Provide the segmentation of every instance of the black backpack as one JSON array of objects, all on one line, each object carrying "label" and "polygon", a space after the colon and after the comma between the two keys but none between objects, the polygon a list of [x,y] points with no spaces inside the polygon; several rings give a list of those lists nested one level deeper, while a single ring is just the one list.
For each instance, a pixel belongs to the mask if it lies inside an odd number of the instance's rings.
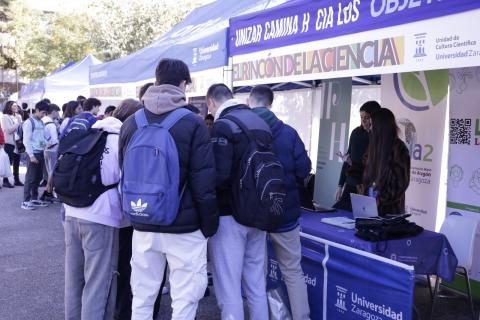
[{"label": "black backpack", "polygon": [[107,140],[108,133],[104,131],[96,129],[90,129],[88,130],[74,130],[60,142],[58,152],[59,156],[53,174],[53,182],[55,191],[62,202],[73,207],[79,207],[79,208],[91,206],[99,196],[108,190],[116,187],[118,183],[107,186],[104,186],[101,179],[101,164]]},{"label": "black backpack", "polygon": [[243,225],[256,228],[267,231],[273,231],[277,229],[281,226],[284,219],[286,196],[286,179],[282,165],[273,151],[272,142],[266,145],[256,140],[248,128],[237,118],[231,115],[228,115],[222,118],[232,121],[247,135],[249,142],[249,146],[247,151],[243,156],[240,163],[239,170],[234,177],[232,188],[232,197],[233,215],[236,221]]}]

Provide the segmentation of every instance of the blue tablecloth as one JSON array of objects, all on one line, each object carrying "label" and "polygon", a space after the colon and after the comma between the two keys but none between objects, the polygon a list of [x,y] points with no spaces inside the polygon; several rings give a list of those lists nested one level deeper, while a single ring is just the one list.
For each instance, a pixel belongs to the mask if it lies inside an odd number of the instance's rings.
[{"label": "blue tablecloth", "polygon": [[416,274],[425,275],[437,275],[448,281],[452,281],[455,275],[455,271],[458,261],[446,237],[442,234],[426,230],[417,236],[394,240],[382,241],[377,243],[364,240],[355,236],[355,230],[346,229],[323,223],[320,220],[325,217],[330,217],[343,216],[352,218],[352,213],[345,211],[338,211],[331,213],[310,212],[303,209],[300,221],[302,232],[314,236],[345,245],[365,251],[410,265],[414,266]]}]

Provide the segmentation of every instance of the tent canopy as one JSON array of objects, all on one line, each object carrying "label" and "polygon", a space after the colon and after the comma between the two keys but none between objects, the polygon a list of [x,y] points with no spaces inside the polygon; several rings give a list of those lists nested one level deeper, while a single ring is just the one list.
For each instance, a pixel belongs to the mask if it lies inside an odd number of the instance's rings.
[{"label": "tent canopy", "polygon": [[164,35],[150,45],[137,51],[125,57],[91,67],[90,75],[90,84],[125,83],[136,82],[148,79],[154,78],[154,70],[161,58],[173,58],[180,59],[186,62],[192,72],[200,71],[227,65],[228,56],[227,43],[227,31],[229,18],[241,14],[265,9],[285,2],[285,0],[220,0],[193,10],[185,19]]},{"label": "tent canopy", "polygon": [[58,71],[55,71],[48,76],[38,80],[31,81],[28,85],[24,86],[20,92],[20,99],[24,102],[34,103],[44,98],[48,98],[57,104],[66,102],[65,99],[73,99],[80,94],[87,95],[89,90],[88,76],[90,66],[101,63],[97,58],[90,54],[83,59],[74,63],[69,62]]}]

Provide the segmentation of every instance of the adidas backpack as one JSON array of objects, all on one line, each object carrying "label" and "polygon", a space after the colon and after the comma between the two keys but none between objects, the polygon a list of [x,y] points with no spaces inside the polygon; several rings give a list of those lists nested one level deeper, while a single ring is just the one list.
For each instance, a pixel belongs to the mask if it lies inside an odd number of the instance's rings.
[{"label": "adidas backpack", "polygon": [[182,118],[192,112],[184,108],[180,108],[173,111],[160,123],[148,123],[144,109],[138,110],[134,116],[137,124],[137,128],[128,145],[124,156],[121,185],[122,197],[122,207],[125,215],[134,223],[153,225],[169,225],[173,223],[177,216],[180,203],[185,187],[179,193],[179,183],[180,171],[178,153],[175,141],[168,130]]},{"label": "adidas backpack", "polygon": [[77,130],[60,142],[58,153],[59,157],[53,172],[53,182],[55,191],[62,202],[73,207],[79,207],[79,208],[91,206],[99,196],[108,190],[116,187],[118,183],[106,186],[102,184],[101,173],[101,163],[107,140],[108,133],[102,130],[96,129],[90,129],[88,130]]},{"label": "adidas backpack", "polygon": [[228,115],[223,118],[231,121],[237,125],[246,135],[249,141],[249,147],[247,151],[243,156],[237,173],[232,184],[232,195],[233,215],[236,221],[243,225],[256,228],[267,231],[273,231],[277,229],[281,226],[284,219],[286,196],[286,179],[283,167],[273,150],[272,144],[265,145],[257,140],[241,120],[232,115]]}]

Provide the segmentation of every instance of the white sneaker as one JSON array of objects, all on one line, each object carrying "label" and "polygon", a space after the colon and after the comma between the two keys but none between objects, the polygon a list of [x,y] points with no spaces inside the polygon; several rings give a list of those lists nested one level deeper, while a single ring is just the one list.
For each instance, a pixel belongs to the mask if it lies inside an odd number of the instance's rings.
[{"label": "white sneaker", "polygon": [[48,203],[44,201],[38,200],[31,200],[30,203],[32,205],[35,207],[47,207],[48,205]]},{"label": "white sneaker", "polygon": [[35,207],[30,203],[32,202],[26,201],[24,202],[22,202],[21,207],[22,209],[27,210],[35,210]]}]

